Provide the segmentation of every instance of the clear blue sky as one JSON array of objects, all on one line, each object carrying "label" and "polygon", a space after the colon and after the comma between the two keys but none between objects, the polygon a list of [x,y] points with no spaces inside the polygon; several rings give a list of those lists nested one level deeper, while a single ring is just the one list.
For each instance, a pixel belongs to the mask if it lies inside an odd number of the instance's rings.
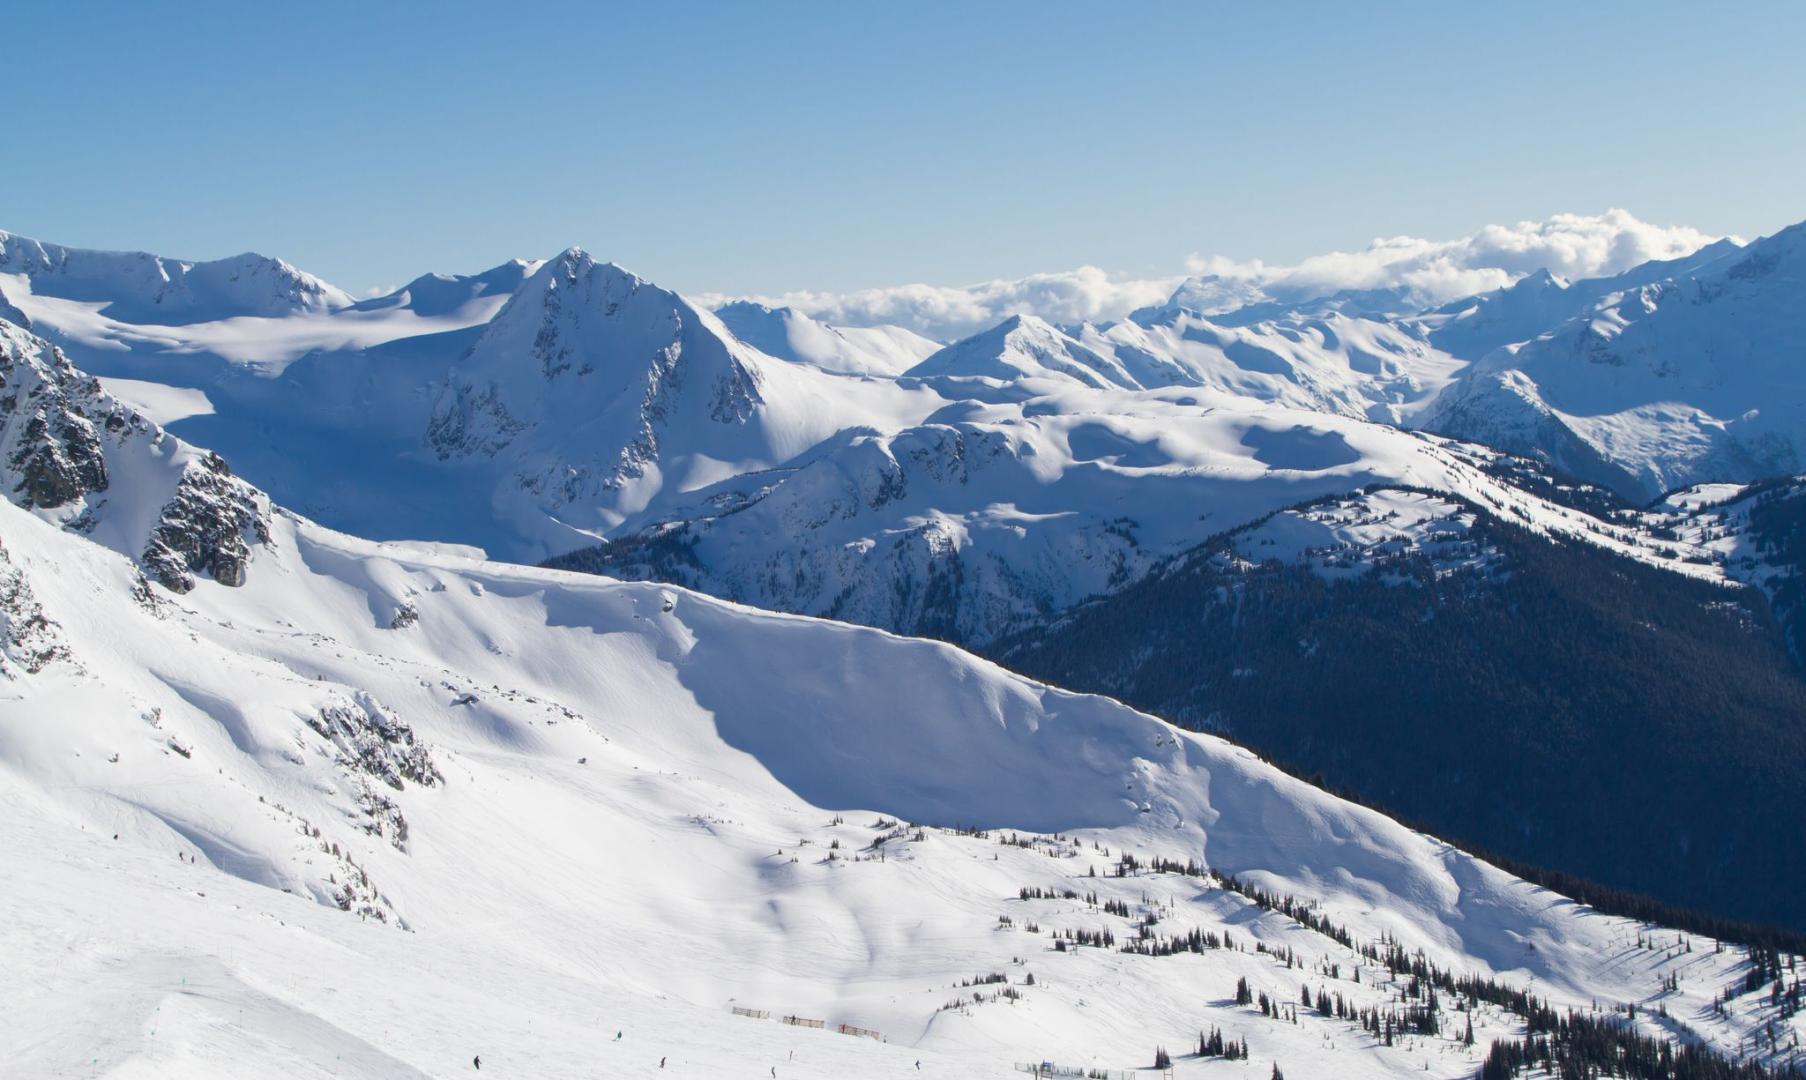
[{"label": "clear blue sky", "polygon": [[1399,232],[1444,239],[1484,224],[1623,206],[1646,220],[1756,236],[1806,216],[1806,4],[1647,3],[1298,5],[971,3],[801,3],[163,4],[20,0],[6,7],[5,165],[0,167],[0,228],[67,243],[209,258],[249,249],[282,256],[351,289],[396,283],[425,270],[468,271],[577,244],[686,291],[776,292],[926,281],[953,284],[1090,263],[1131,273],[1174,272],[1190,251],[1282,261]]}]

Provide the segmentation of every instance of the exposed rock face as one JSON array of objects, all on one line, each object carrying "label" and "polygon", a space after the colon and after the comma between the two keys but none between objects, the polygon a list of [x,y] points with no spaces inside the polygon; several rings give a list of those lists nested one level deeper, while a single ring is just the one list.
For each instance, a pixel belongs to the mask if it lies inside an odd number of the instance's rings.
[{"label": "exposed rock face", "polygon": [[13,325],[0,321],[0,441],[9,474],[7,488],[15,501],[27,508],[52,509],[68,506],[90,494],[106,491],[109,479],[101,438],[103,432],[123,438],[149,431],[153,425],[103,391],[98,381],[77,371],[61,352]]},{"label": "exposed rock face", "polygon": [[[70,528],[93,533],[103,521],[111,523],[109,544],[139,558],[148,576],[177,593],[192,590],[198,573],[231,587],[245,583],[252,546],[270,541],[267,498],[236,477],[218,454],[196,452],[108,393],[98,380],[75,369],[61,351],[17,326],[0,319],[0,485],[13,501]],[[130,492],[112,491],[122,461],[134,481]],[[152,519],[148,511],[173,480],[173,493]]]},{"label": "exposed rock face", "polygon": [[21,442],[6,463],[19,475],[13,489],[26,507],[49,509],[64,506],[88,493],[106,490],[108,479],[104,458],[93,424],[79,413],[40,405],[26,420]]},{"label": "exposed rock face", "polygon": [[403,780],[432,787],[444,780],[425,744],[417,741],[412,728],[368,694],[360,692],[354,701],[323,708],[317,716],[308,718],[309,727],[336,746],[340,763],[377,779],[394,790],[403,790]]},{"label": "exposed rock face", "polygon": [[334,746],[336,765],[350,774],[356,790],[355,801],[360,827],[372,835],[385,837],[396,850],[406,851],[409,825],[397,801],[371,783],[372,779],[399,793],[407,780],[428,788],[444,781],[425,743],[417,741],[412,729],[367,693],[359,692],[353,701],[327,706],[306,720],[311,729]]},{"label": "exposed rock face", "polygon": [[205,574],[223,585],[236,587],[244,585],[250,555],[249,544],[269,542],[268,524],[252,488],[234,479],[224,459],[211,452],[185,470],[174,498],[164,508],[141,557],[148,572],[166,587],[184,593],[194,588],[193,574]]},{"label": "exposed rock face", "polygon": [[20,567],[13,563],[4,545],[0,542],[0,677],[12,678],[20,674],[34,674],[54,662],[70,660],[70,654],[57,625],[46,617]]}]

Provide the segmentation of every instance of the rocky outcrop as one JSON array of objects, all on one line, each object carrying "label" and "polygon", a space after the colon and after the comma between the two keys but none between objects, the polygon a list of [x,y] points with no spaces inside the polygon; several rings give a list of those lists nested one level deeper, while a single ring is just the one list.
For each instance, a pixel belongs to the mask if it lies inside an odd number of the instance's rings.
[{"label": "rocky outcrop", "polygon": [[21,674],[33,674],[58,661],[67,661],[72,657],[57,624],[46,617],[20,567],[13,563],[4,545],[0,542],[0,677],[14,678]]},{"label": "rocky outcrop", "polygon": [[395,849],[406,851],[409,825],[396,799],[378,788],[373,781],[397,792],[404,790],[404,781],[431,788],[444,780],[425,743],[417,740],[412,729],[366,692],[358,692],[353,700],[327,706],[305,720],[311,730],[331,744],[336,764],[349,775],[355,788],[355,804],[360,826],[370,834],[386,838]]},{"label": "rocky outcrop", "polygon": [[164,586],[176,592],[188,592],[195,586],[194,574],[203,574],[224,585],[237,588],[246,582],[251,543],[269,543],[268,521],[256,490],[233,477],[225,461],[211,451],[185,469],[173,500],[165,505],[140,558],[148,573]]},{"label": "rocky outcrop", "polygon": [[0,320],[0,437],[7,491],[16,503],[30,509],[52,510],[73,505],[88,496],[108,490],[109,478],[102,435],[120,440],[153,431],[154,425],[106,393],[97,380],[76,370],[61,352],[15,325]]},{"label": "rocky outcrop", "polygon": [[[108,542],[138,558],[148,576],[175,592],[191,591],[199,574],[231,587],[246,581],[252,546],[270,541],[267,497],[235,476],[218,454],[194,451],[106,391],[100,381],[77,370],[59,350],[16,325],[0,319],[0,483],[12,501],[67,528],[93,533],[102,520],[122,515]],[[120,492],[113,490],[123,460],[137,490]],[[152,518],[144,508],[154,505],[174,473],[173,493]]]},{"label": "rocky outcrop", "polygon": [[402,790],[406,780],[429,788],[444,780],[424,743],[418,741],[411,727],[366,693],[359,692],[353,701],[327,706],[307,721],[310,727],[337,747],[339,762],[378,780],[394,790]]}]

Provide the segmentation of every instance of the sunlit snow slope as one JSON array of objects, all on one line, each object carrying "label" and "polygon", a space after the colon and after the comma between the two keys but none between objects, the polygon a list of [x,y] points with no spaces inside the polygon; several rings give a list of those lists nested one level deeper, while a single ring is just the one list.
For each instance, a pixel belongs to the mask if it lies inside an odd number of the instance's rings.
[{"label": "sunlit snow slope", "polygon": [[[0,946],[12,975],[0,983],[0,1061],[25,1076],[461,1076],[481,1054],[484,1075],[916,1075],[1001,1076],[1031,1060],[1115,1070],[1148,1064],[1159,1044],[1182,1056],[1212,1027],[1247,1043],[1258,1071],[1276,1061],[1297,1076],[1472,1075],[1489,1039],[1522,1030],[1517,1014],[1443,992],[1438,1033],[1376,1038],[1355,1022],[1296,1005],[1302,991],[1338,994],[1356,1008],[1398,1011],[1410,980],[1371,958],[1396,946],[1449,973],[1488,976],[1583,1011],[1638,1001],[1643,1029],[1743,1050],[1775,1015],[1758,993],[1718,1017],[1709,1003],[1745,970],[1742,952],[1597,914],[1286,776],[1220,740],[1179,731],[1111,701],[1048,689],[949,647],[844,625],[759,612],[684,591],[484,562],[454,548],[365,542],[314,525],[230,484],[162,537],[184,558],[196,537],[243,557],[163,586],[132,532],[141,459],[212,460],[138,419],[31,341],[9,354],[10,412],[43,416],[51,441],[91,420],[109,480],[72,497],[118,528],[104,544],[58,505],[21,506],[12,460],[0,513],[0,859]],[[1146,956],[1123,947],[1195,932],[1202,951]],[[1288,1008],[1278,1019],[1233,1000],[1238,978]],[[1148,870],[1158,856],[1237,879]],[[1249,898],[1255,889],[1299,898],[1285,915]],[[1234,1067],[1182,1058],[1181,1076]],[[824,1031],[781,1024],[784,1014],[825,1021]],[[1068,942],[1079,931],[1110,935],[1101,946]],[[840,1033],[842,1023],[881,1033],[884,1042]]]}]

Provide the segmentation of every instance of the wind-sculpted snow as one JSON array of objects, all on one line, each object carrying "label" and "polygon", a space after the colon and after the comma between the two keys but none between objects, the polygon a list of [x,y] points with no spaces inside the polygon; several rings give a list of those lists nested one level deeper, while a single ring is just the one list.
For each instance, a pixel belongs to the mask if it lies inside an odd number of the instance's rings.
[{"label": "wind-sculpted snow", "polygon": [[[1257,1063],[1326,1076],[1472,1075],[1488,1040],[1522,1031],[1523,1017],[1493,1003],[1457,1013],[1451,990],[1436,1013],[1441,1032],[1382,1040],[1353,1023],[1299,1007],[1296,1025],[1232,1003],[1238,977],[1287,1004],[1326,986],[1365,1008],[1392,1008],[1412,977],[1373,958],[1395,945],[1446,971],[1492,977],[1570,1008],[1637,1000],[1646,1032],[1669,1034],[1652,1001],[1711,1043],[1730,1047],[1775,1017],[1754,1002],[1718,1018],[1707,1002],[1743,972],[1741,953],[1591,912],[1279,772],[1222,740],[1177,730],[1110,700],[1055,691],[939,643],[741,607],[678,589],[484,562],[455,549],[358,541],[280,511],[242,588],[207,581],[147,603],[133,558],[10,502],[0,506],[10,597],[29,596],[79,663],[16,667],[0,688],[0,843],[9,872],[0,944],[25,974],[0,986],[0,1055],[34,1075],[105,1065],[218,1076],[311,1068],[340,1076],[443,1075],[481,1053],[486,1071],[655,1073],[661,1057],[692,1070],[773,1066],[782,1076],[915,1075],[1007,1076],[1014,1060],[1127,1068],[1212,1026],[1246,1039]],[[1128,943],[1196,930],[1217,945],[1169,957],[1055,938],[1081,930]],[[922,466],[981,482],[983,425],[967,433],[968,456]],[[825,1020],[824,1033],[730,1015],[728,1005]],[[1212,869],[1224,878],[1145,869],[1156,856]],[[1259,416],[1186,436],[1236,442]],[[110,498],[146,473],[112,460]],[[882,1032],[888,1044],[834,1034],[839,1023]],[[1671,970],[1686,973],[1678,992],[1656,989]]]}]

